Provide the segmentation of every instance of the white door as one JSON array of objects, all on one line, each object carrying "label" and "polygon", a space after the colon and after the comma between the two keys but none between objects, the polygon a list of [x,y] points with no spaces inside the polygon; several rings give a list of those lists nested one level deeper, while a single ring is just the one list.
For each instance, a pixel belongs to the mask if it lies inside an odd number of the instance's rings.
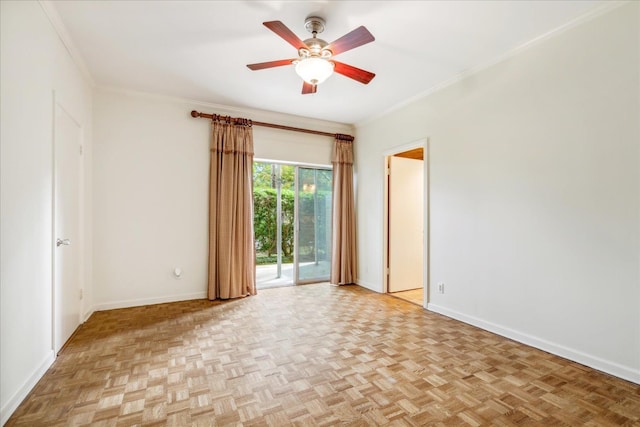
[{"label": "white door", "polygon": [[64,109],[56,104],[55,111],[54,148],[54,291],[53,299],[54,351],[58,352],[80,324],[81,298],[79,267],[79,223],[80,219],[79,198],[81,128]]},{"label": "white door", "polygon": [[423,288],[423,239],[424,161],[392,156],[389,159],[389,188],[388,195],[389,199],[388,218],[388,264],[389,268],[388,283],[388,292],[395,292]]}]

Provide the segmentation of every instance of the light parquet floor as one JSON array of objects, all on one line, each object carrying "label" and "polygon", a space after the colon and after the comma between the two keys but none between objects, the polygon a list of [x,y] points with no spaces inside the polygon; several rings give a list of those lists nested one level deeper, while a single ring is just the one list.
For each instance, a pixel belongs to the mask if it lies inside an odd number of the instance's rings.
[{"label": "light parquet floor", "polygon": [[418,288],[420,289],[415,289],[409,290],[390,293],[391,296],[402,299],[411,303],[416,304],[422,307],[424,303],[424,292],[422,288]]},{"label": "light parquet floor", "polygon": [[97,312],[81,327],[40,382],[8,421],[7,426],[52,426],[75,425],[117,426],[149,425],[168,426],[287,426],[379,425],[400,426],[534,426],[640,426],[640,386],[619,379],[433,313],[401,300],[353,286],[335,287],[323,284],[262,290],[257,296],[220,303],[200,300]]}]

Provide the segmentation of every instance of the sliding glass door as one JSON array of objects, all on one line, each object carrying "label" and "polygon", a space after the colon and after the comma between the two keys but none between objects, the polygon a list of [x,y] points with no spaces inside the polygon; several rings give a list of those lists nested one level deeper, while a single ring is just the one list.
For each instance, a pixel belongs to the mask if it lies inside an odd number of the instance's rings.
[{"label": "sliding glass door", "polygon": [[263,288],[292,285],[295,279],[293,262],[294,252],[294,214],[295,182],[295,166],[274,163],[254,162],[254,230],[256,249],[256,278],[258,289]]},{"label": "sliding glass door", "polygon": [[258,289],[328,280],[330,272],[331,230],[331,202],[332,170],[325,169],[256,161],[254,165],[254,227],[256,247],[256,276]]},{"label": "sliding glass door", "polygon": [[297,167],[297,189],[296,194],[297,228],[296,260],[297,283],[314,282],[328,280],[330,275],[331,261],[331,221],[332,199],[332,170]]}]

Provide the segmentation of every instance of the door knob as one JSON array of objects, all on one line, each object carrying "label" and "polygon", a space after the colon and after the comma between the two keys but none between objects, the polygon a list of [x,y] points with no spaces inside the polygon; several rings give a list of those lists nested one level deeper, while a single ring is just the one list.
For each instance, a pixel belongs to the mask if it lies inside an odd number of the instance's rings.
[{"label": "door knob", "polygon": [[56,246],[58,247],[63,245],[67,246],[71,244],[70,240],[68,239],[62,239],[58,238],[56,241]]}]

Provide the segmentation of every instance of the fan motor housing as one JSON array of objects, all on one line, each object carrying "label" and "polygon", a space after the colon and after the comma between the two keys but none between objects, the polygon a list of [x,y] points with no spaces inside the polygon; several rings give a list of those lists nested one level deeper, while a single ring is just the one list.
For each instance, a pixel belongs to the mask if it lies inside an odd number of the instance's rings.
[{"label": "fan motor housing", "polygon": [[328,58],[332,56],[332,52],[326,48],[329,43],[322,39],[316,37],[317,34],[323,32],[325,28],[325,20],[316,16],[311,16],[305,19],[305,27],[313,36],[303,41],[308,48],[308,49],[303,48],[299,50],[299,55],[301,58],[310,57],[317,57]]}]

